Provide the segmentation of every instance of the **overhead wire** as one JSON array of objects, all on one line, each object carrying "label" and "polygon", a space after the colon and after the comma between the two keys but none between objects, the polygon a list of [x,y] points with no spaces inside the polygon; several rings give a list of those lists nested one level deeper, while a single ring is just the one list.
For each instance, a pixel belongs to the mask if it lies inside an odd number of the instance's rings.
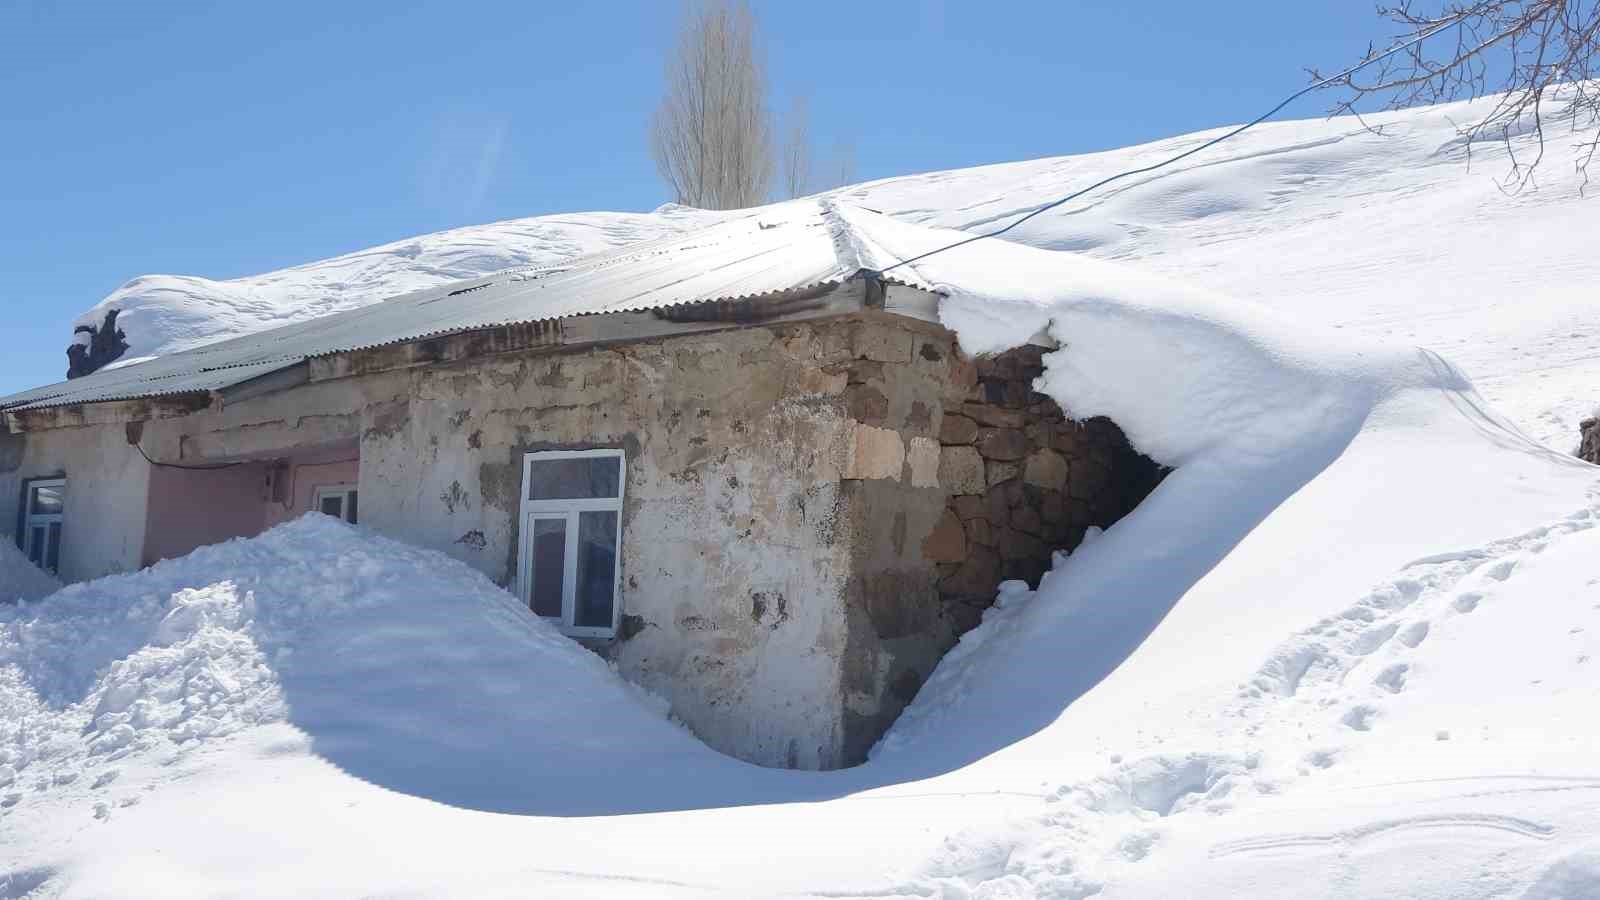
[{"label": "overhead wire", "polygon": [[1120,172],[1037,208],[999,229],[969,237],[897,262],[879,271],[879,275],[892,270],[977,241],[1000,236],[1035,217],[1121,179],[1158,170],[1231,139],[1270,118],[1306,94],[1338,82],[1371,65],[1420,44],[1453,23],[1444,22],[1338,73],[1317,81],[1295,92],[1261,115],[1218,136],[1154,164]]},{"label": "overhead wire", "polygon": [[242,462],[236,462],[202,465],[190,465],[156,462],[143,449],[139,442],[130,442],[134,446],[151,466],[159,468],[165,468],[190,471],[212,471],[232,468],[246,464]]}]

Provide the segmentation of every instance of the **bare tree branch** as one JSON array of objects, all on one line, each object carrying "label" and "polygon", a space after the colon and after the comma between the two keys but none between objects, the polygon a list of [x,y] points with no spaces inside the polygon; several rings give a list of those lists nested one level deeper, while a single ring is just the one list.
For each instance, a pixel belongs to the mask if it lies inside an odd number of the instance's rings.
[{"label": "bare tree branch", "polygon": [[753,206],[766,201],[773,174],[773,143],[764,67],[755,40],[755,19],[745,0],[706,0],[689,12],[675,55],[668,64],[666,93],[650,126],[650,147],[658,169],[679,203],[705,209],[731,209]]},{"label": "bare tree branch", "polygon": [[781,186],[788,198],[796,198],[810,193],[814,177],[813,170],[813,156],[808,103],[804,96],[795,97],[785,128],[786,136],[781,159]]},{"label": "bare tree branch", "polygon": [[1600,47],[1600,0],[1444,0],[1435,13],[1423,13],[1414,0],[1402,0],[1399,6],[1379,7],[1378,14],[1401,28],[1395,43],[1417,40],[1403,52],[1388,56],[1371,46],[1362,60],[1374,64],[1328,79],[1313,70],[1314,81],[1326,81],[1342,94],[1332,114],[1356,113],[1356,104],[1376,98],[1386,110],[1494,96],[1488,108],[1458,127],[1470,162],[1474,144],[1490,138],[1505,146],[1511,166],[1501,186],[1511,192],[1533,185],[1534,172],[1545,159],[1548,120],[1564,121],[1575,138],[1574,163],[1587,185],[1587,168],[1600,144],[1600,84],[1595,83],[1597,52]]}]

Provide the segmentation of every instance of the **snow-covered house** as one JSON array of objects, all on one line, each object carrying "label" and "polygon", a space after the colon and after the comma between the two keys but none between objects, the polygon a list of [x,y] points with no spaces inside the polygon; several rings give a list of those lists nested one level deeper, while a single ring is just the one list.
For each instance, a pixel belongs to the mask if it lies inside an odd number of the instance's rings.
[{"label": "snow-covered house", "polygon": [[944,652],[979,619],[1003,579],[1039,579],[1055,550],[1073,548],[1090,525],[1109,525],[1144,497],[1160,475],[1109,420],[1071,421],[1031,384],[1041,369],[1041,346],[971,360],[939,321],[940,292],[883,252],[853,223],[873,214],[804,200],[695,232],[543,269],[505,273],[111,369],[0,399],[0,522],[14,522],[23,553],[68,581],[132,570],[317,510],[462,559],[522,598],[534,612],[614,661],[627,677],[670,700],[674,713],[714,748],[760,764],[822,769],[856,763],[911,698]]}]

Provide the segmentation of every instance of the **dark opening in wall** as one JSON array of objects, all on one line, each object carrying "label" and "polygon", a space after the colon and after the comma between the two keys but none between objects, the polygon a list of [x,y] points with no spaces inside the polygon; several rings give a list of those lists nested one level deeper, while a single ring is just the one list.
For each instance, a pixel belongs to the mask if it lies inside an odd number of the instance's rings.
[{"label": "dark opening in wall", "polygon": [[119,310],[108,310],[101,326],[81,325],[74,329],[75,338],[80,335],[86,336],[86,341],[75,340],[66,350],[69,361],[67,376],[69,380],[89,375],[120,358],[129,348],[125,333],[116,326]]}]

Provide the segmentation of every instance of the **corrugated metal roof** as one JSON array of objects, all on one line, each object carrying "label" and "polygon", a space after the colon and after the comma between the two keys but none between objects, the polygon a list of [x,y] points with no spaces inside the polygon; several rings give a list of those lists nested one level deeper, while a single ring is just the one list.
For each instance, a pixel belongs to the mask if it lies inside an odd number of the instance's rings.
[{"label": "corrugated metal roof", "polygon": [[[513,271],[400,296],[373,305],[220,342],[149,361],[101,371],[78,379],[0,398],[0,409],[11,411],[219,390],[320,355],[359,350],[439,335],[574,316],[646,310],[691,304],[744,299],[841,282],[866,269],[881,269],[887,262],[852,230],[826,199],[787,203],[704,230],[645,243],[551,267]],[[896,282],[931,290],[906,269],[894,272]]]}]

